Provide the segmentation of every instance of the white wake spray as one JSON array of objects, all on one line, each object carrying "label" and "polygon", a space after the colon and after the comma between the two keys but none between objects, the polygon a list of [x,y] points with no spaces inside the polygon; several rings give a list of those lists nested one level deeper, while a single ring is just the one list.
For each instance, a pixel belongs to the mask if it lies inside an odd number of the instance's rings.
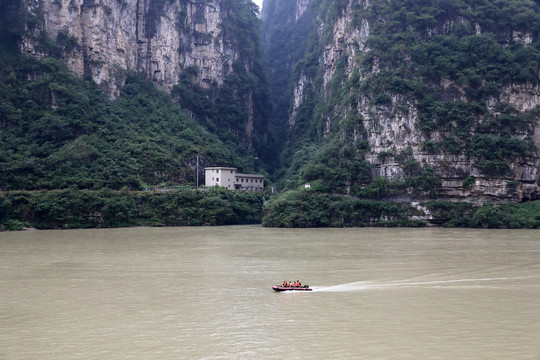
[{"label": "white wake spray", "polygon": [[447,287],[457,285],[464,286],[479,285],[488,282],[505,282],[526,279],[539,276],[525,276],[521,277],[501,277],[479,278],[453,279],[426,281],[418,281],[413,279],[390,282],[361,281],[329,286],[312,286],[313,291],[322,292],[352,292],[387,288],[391,289],[407,287]]}]

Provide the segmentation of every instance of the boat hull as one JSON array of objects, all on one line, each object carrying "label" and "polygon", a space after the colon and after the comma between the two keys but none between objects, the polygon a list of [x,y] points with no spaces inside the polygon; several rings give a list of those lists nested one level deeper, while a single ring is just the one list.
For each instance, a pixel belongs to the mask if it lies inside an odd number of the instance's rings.
[{"label": "boat hull", "polygon": [[286,291],[312,291],[312,289],[307,285],[305,285],[301,287],[285,287],[276,285],[272,287],[273,289],[274,290],[279,292]]}]

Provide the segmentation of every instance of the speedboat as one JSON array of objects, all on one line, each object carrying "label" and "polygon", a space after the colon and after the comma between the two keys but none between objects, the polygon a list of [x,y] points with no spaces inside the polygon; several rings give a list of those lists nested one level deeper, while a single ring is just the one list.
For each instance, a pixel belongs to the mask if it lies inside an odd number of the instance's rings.
[{"label": "speedboat", "polygon": [[274,288],[272,289],[279,292],[284,291],[312,291],[312,289],[308,286],[310,285],[305,285],[298,287],[288,286],[286,287],[278,285],[275,285],[271,288]]}]

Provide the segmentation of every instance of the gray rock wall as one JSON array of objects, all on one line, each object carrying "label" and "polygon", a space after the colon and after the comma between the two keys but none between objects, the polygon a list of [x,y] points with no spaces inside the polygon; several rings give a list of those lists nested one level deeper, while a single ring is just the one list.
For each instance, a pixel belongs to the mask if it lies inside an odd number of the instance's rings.
[{"label": "gray rock wall", "polygon": [[[212,82],[221,84],[230,71],[232,64],[237,59],[237,52],[224,41],[220,27],[223,17],[219,0],[201,1],[174,0],[170,1],[150,0],[23,0],[23,5],[28,12],[40,16],[42,20],[41,30],[46,31],[53,39],[61,30],[77,38],[78,46],[63,55],[73,73],[80,75],[90,75],[112,98],[117,97],[125,81],[127,72],[137,72],[152,80],[166,90],[170,90],[178,81],[183,70],[189,66],[198,66],[200,70],[198,82],[205,87]],[[38,50],[36,32],[29,31],[21,43],[21,51],[30,55],[40,57],[44,55]]]}]

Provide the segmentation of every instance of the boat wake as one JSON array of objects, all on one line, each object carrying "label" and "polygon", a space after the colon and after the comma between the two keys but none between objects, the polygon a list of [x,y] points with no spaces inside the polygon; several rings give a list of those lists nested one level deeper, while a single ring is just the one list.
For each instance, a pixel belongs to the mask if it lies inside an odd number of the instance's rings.
[{"label": "boat wake", "polygon": [[376,287],[375,283],[367,281],[358,281],[360,282],[355,282],[337,285],[331,286],[312,286],[313,292],[350,292],[366,290]]},{"label": "boat wake", "polygon": [[411,287],[444,287],[448,288],[453,287],[483,287],[489,285],[485,283],[494,282],[503,282],[527,279],[532,276],[524,276],[522,277],[501,277],[479,278],[453,279],[426,281],[419,281],[414,279],[389,282],[360,281],[330,286],[313,286],[312,288],[314,292],[353,292],[380,289],[391,289]]}]

